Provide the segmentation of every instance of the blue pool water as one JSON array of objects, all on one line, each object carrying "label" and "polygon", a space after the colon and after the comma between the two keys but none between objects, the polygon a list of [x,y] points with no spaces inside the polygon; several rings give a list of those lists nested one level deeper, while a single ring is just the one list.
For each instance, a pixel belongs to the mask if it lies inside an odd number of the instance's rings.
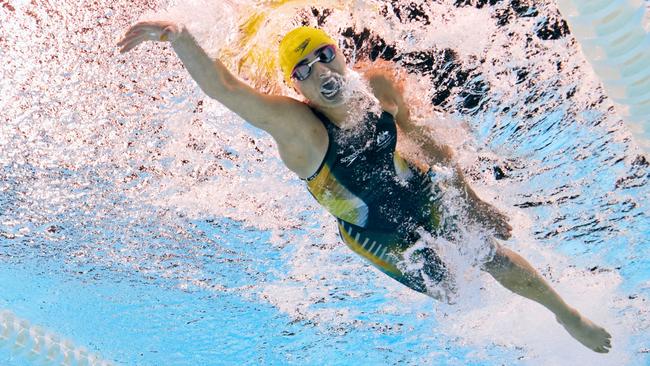
[{"label": "blue pool water", "polygon": [[[333,220],[313,202],[302,183],[282,167],[271,140],[201,94],[167,46],[148,44],[121,56],[114,45],[125,29],[142,15],[171,5],[166,1],[132,4],[126,1],[64,2],[55,5],[10,1],[0,3],[0,210],[0,306],[119,365],[327,364],[488,365],[502,364],[567,365],[590,362],[595,365],[646,365],[650,363],[650,222],[648,215],[648,161],[642,156],[572,40],[552,2],[488,2],[478,1],[394,2],[362,1],[345,8],[346,2],[327,1],[321,8],[281,9],[274,19],[319,23],[342,39],[346,55],[384,59],[407,69],[409,98],[442,140],[454,146],[463,169],[480,196],[510,215],[515,235],[508,245],[528,258],[570,303],[613,333],[614,347],[608,356],[589,352],[570,338],[543,308],[508,294],[486,276],[472,272],[458,305],[444,305],[407,289],[372,268],[339,242]],[[222,34],[207,25],[233,21],[217,10],[227,5],[245,13],[253,2],[192,1],[168,15],[183,19],[210,50]],[[0,365],[31,365],[22,353],[0,346]]]}]

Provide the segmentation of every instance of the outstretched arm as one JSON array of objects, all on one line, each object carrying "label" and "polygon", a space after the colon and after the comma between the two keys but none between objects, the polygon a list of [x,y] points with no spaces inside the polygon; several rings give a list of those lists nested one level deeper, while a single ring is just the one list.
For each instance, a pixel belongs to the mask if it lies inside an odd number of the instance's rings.
[{"label": "outstretched arm", "polygon": [[274,118],[282,113],[296,109],[303,109],[299,102],[287,97],[267,95],[259,92],[240,80],[231,73],[220,60],[210,58],[184,26],[166,21],[149,21],[137,23],[128,30],[124,37],[118,44],[121,48],[121,53],[128,52],[144,41],[169,41],[178,56],[192,77],[206,94],[210,97],[217,100],[250,123],[271,133],[280,126],[274,126]]},{"label": "outstretched arm", "polygon": [[305,104],[289,97],[263,94],[254,89],[234,76],[221,61],[211,59],[195,40],[185,27],[167,21],[151,21],[137,23],[129,29],[119,44],[122,53],[127,52],[143,42],[150,41],[171,42],[174,50],[192,77],[207,95],[216,100],[251,124],[270,133],[275,140],[284,163],[302,178],[308,176],[317,168],[327,147],[326,131],[318,119]]}]

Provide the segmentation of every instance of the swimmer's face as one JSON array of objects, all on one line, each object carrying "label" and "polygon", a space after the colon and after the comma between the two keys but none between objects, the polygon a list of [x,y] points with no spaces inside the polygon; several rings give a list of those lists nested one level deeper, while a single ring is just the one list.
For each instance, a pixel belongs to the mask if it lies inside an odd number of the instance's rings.
[{"label": "swimmer's face", "polygon": [[[344,85],[346,69],[345,57],[336,46],[324,44],[302,59],[296,66],[292,77],[296,89],[316,107],[325,107],[340,104],[343,100],[343,96],[342,89]],[[326,62],[329,58],[327,52],[333,52],[333,59]],[[307,69],[310,64],[312,70]],[[296,70],[299,66],[303,70]],[[297,80],[304,77],[304,80]]]}]

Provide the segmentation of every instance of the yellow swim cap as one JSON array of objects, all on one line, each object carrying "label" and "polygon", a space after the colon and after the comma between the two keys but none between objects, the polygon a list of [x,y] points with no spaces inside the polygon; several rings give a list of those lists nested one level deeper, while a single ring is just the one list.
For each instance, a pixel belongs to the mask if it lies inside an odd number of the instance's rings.
[{"label": "yellow swim cap", "polygon": [[279,50],[279,62],[286,82],[291,85],[291,73],[293,69],[301,59],[312,52],[318,47],[324,44],[331,44],[336,45],[335,41],[326,34],[323,30],[315,28],[303,26],[295,29],[286,34],[280,43]]}]

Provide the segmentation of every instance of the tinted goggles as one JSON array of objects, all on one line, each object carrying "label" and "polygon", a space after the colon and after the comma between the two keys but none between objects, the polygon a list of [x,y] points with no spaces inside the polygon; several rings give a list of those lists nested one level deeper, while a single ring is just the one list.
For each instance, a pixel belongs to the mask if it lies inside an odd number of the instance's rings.
[{"label": "tinted goggles", "polygon": [[304,60],[299,63],[294,68],[291,74],[291,77],[299,81],[302,81],[306,79],[310,76],[312,69],[312,65],[316,63],[316,62],[329,63],[335,59],[336,54],[336,50],[334,45],[327,45],[320,48],[315,51],[315,58],[310,61]]}]

